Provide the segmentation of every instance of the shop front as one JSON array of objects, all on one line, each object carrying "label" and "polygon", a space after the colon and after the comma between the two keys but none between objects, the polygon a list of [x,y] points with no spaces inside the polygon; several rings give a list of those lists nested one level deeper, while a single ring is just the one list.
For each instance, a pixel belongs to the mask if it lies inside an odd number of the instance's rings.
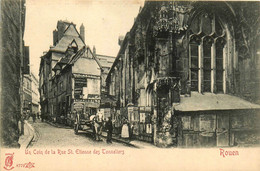
[{"label": "shop front", "polygon": [[129,105],[127,109],[129,125],[132,132],[132,138],[148,142],[153,142],[153,128],[151,120],[152,120],[152,107],[138,107],[131,105]]}]

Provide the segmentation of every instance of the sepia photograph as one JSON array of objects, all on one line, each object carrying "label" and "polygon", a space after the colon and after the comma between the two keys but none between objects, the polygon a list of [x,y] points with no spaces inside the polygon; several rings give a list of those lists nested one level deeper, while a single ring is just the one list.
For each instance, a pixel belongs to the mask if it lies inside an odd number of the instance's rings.
[{"label": "sepia photograph", "polygon": [[259,170],[260,134],[260,1],[218,1],[104,0],[1,0],[0,9],[1,13],[0,28],[0,63],[1,72],[0,81],[1,151],[0,170],[165,170]]}]

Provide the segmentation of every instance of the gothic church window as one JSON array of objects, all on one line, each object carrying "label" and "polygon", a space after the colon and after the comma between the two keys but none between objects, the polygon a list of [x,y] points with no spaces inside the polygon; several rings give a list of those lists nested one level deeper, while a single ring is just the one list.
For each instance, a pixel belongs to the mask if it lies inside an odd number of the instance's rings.
[{"label": "gothic church window", "polygon": [[189,40],[189,55],[190,71],[189,76],[191,83],[191,90],[193,91],[204,92],[221,93],[225,92],[225,84],[224,80],[225,74],[225,67],[224,63],[225,57],[224,55],[226,43],[226,35],[223,28],[215,14],[209,13],[202,13],[193,19],[190,29]]}]

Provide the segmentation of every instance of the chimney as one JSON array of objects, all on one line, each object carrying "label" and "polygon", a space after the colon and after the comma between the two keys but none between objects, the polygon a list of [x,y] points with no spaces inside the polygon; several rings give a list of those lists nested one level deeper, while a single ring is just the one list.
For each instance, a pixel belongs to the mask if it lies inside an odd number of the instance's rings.
[{"label": "chimney", "polygon": [[53,32],[53,46],[55,46],[57,44],[58,40],[58,31],[55,29]]},{"label": "chimney", "polygon": [[96,55],[96,49],[94,45],[93,48],[93,54]]},{"label": "chimney", "polygon": [[118,42],[119,46],[121,46],[123,42],[124,38],[125,37],[121,35],[120,37],[119,35]]},{"label": "chimney", "polygon": [[85,44],[85,28],[83,24],[83,22],[80,27],[80,35],[82,39],[84,42]]},{"label": "chimney", "polygon": [[57,28],[57,35],[58,39],[57,42],[62,38],[65,30],[65,23],[61,21],[58,21]]}]

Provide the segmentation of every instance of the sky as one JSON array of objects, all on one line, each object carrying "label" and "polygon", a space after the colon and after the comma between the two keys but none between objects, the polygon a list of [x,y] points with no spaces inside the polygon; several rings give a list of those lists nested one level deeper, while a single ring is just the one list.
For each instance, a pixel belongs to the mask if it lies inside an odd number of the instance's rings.
[{"label": "sky", "polygon": [[97,54],[116,56],[119,50],[118,39],[119,35],[124,35],[130,30],[134,23],[134,19],[137,15],[141,6],[144,4],[144,0],[26,0],[26,9],[25,30],[24,37],[25,45],[30,47],[30,62],[31,72],[38,77],[39,70],[40,58],[43,54],[44,51],[48,51],[50,46],[53,45],[53,35],[52,33],[56,28],[58,20],[67,20],[76,24],[78,31],[81,24],[85,25],[85,41],[92,49],[95,45]]}]

